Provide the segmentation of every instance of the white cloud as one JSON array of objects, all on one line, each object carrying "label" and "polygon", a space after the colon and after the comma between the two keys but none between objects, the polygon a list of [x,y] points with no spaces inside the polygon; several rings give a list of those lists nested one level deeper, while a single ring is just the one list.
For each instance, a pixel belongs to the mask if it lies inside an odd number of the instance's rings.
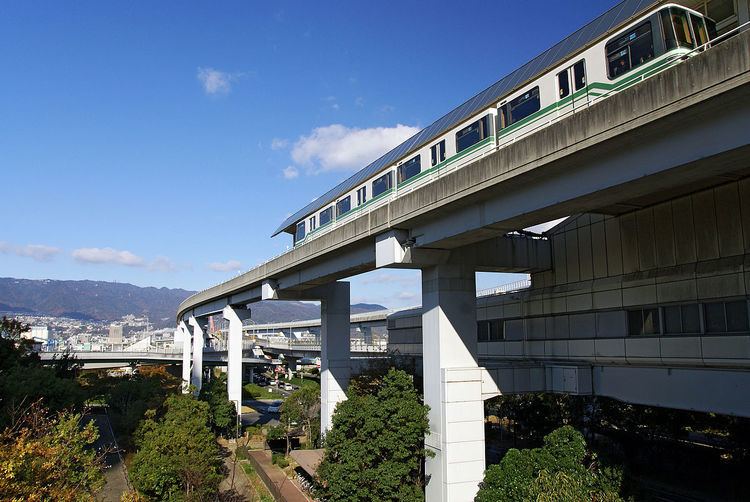
[{"label": "white cloud", "polygon": [[299,176],[299,172],[297,168],[294,166],[288,166],[282,170],[283,175],[285,179],[290,180],[297,178]]},{"label": "white cloud", "polygon": [[288,139],[280,138],[273,138],[271,142],[271,149],[274,150],[279,150],[287,148],[289,144],[289,140]]},{"label": "white cloud", "polygon": [[363,107],[365,103],[365,101],[363,97],[357,97],[354,102],[355,106],[359,107]]},{"label": "white cloud", "polygon": [[0,241],[0,253],[5,254],[12,254],[21,257],[27,257],[39,262],[47,262],[52,260],[55,256],[61,252],[60,248],[38,244],[29,244],[22,246],[15,245],[5,242]]},{"label": "white cloud", "polygon": [[197,77],[207,95],[228,94],[231,89],[231,83],[236,77],[230,73],[221,71],[208,67],[206,68],[198,67]]},{"label": "white cloud", "polygon": [[213,262],[208,264],[208,268],[214,271],[221,272],[237,271],[241,269],[242,265],[240,261],[236,260],[229,260],[225,262]]},{"label": "white cloud", "polygon": [[398,299],[403,300],[412,300],[416,298],[417,296],[415,292],[410,292],[404,291],[400,293],[399,292]]},{"label": "white cloud", "polygon": [[102,248],[97,248],[80,248],[73,251],[71,256],[78,262],[90,264],[113,264],[134,267],[141,267],[146,266],[145,260],[129,251],[125,250],[119,250],[108,247]]},{"label": "white cloud", "polygon": [[379,127],[362,129],[358,128],[349,128],[340,124],[332,125],[316,128],[307,136],[301,136],[295,143],[291,154],[294,161],[298,164],[306,166],[311,172],[316,173],[332,171],[349,171],[362,168],[388,151],[419,131],[417,127],[398,124],[393,127]]},{"label": "white cloud", "polygon": [[162,256],[157,256],[154,261],[149,264],[149,269],[154,271],[165,272],[172,272],[177,270],[177,266],[169,258]]},{"label": "white cloud", "polygon": [[328,96],[324,98],[323,97],[323,101],[327,102],[331,108],[335,111],[336,111],[340,110],[340,106],[337,102],[337,100],[336,96]]}]

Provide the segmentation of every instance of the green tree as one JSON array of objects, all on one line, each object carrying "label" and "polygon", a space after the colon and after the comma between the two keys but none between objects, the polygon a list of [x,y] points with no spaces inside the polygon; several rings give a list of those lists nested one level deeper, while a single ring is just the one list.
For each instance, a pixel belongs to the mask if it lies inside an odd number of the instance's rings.
[{"label": "green tree", "polygon": [[3,500],[52,500],[67,501],[92,500],[94,494],[103,484],[102,459],[92,447],[98,438],[98,433],[92,421],[81,427],[81,415],[63,413],[51,417],[42,406],[40,400],[21,410],[16,420],[0,434],[0,490]]},{"label": "green tree", "polygon": [[402,371],[392,369],[376,383],[368,378],[365,385],[358,385],[356,378],[350,387],[348,399],[337,406],[333,419],[332,429],[326,434],[324,459],[318,470],[321,498],[332,501],[418,501],[424,498],[421,466],[426,453],[424,446],[424,437],[428,430],[428,407],[422,404],[410,376]]},{"label": "green tree", "polygon": [[313,386],[304,386],[289,395],[282,405],[280,411],[280,422],[287,427],[288,431],[292,431],[292,424],[296,423],[300,425],[305,435],[308,447],[312,445],[317,436],[315,429],[319,430],[320,412],[320,388]]},{"label": "green tree", "polygon": [[0,321],[0,373],[14,367],[22,365],[27,366],[32,362],[38,362],[40,357],[32,351],[33,345],[33,341],[22,338],[22,334],[30,330],[30,326],[21,322],[16,319],[10,319],[5,316]]},{"label": "green tree", "polygon": [[69,373],[65,371],[69,361],[58,361],[51,366],[43,366],[37,354],[32,351],[33,344],[28,340],[22,338],[22,334],[28,330],[29,326],[16,320],[3,317],[0,323],[0,428],[10,425],[15,412],[42,398],[44,407],[54,413],[64,409],[80,407],[85,398],[85,394]]},{"label": "green tree", "polygon": [[227,399],[227,373],[218,373],[205,385],[201,388],[200,398],[209,404],[209,409],[210,423],[215,432],[224,436],[228,436],[236,434],[237,422],[237,412],[235,403]]},{"label": "green tree", "polygon": [[165,402],[166,411],[161,419],[156,419],[155,412],[150,410],[136,432],[136,443],[138,448],[130,470],[130,477],[137,490],[147,497],[158,500],[206,500],[214,497],[222,477],[220,451],[209,425],[209,405],[191,396],[192,395],[171,395]]},{"label": "green tree", "polygon": [[622,474],[618,469],[599,465],[595,456],[588,451],[583,436],[571,426],[563,426],[544,437],[544,447],[520,450],[514,449],[509,450],[500,463],[488,468],[475,500],[479,502],[509,502],[533,500],[540,501],[616,501],[621,500],[619,494],[621,488]]}]

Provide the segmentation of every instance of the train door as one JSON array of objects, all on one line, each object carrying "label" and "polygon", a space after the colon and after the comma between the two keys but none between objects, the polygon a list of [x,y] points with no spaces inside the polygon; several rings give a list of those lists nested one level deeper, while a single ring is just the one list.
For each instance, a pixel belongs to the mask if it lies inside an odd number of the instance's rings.
[{"label": "train door", "polygon": [[557,75],[558,95],[559,100],[569,99],[571,103],[567,103],[560,109],[563,114],[588,105],[589,100],[585,64],[585,59],[580,61],[563,70]]},{"label": "train door", "polygon": [[589,100],[586,70],[584,58],[573,65],[570,69],[574,91],[573,96],[573,106],[575,110],[582,107],[588,106]]}]

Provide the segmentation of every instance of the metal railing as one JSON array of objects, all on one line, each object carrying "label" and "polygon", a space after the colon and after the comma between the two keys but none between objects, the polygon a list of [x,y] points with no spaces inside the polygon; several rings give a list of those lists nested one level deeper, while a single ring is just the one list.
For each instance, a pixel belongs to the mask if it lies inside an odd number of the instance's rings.
[{"label": "metal railing", "polygon": [[477,298],[505,294],[519,291],[531,287],[531,279],[524,279],[493,288],[485,289],[477,291]]}]

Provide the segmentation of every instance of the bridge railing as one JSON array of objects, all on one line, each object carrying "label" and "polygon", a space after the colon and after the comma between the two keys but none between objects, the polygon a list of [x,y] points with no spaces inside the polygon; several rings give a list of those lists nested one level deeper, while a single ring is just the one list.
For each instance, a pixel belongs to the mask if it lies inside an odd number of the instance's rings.
[{"label": "bridge railing", "polygon": [[477,298],[510,293],[519,291],[531,287],[531,279],[524,279],[518,281],[487,289],[477,291]]},{"label": "bridge railing", "polygon": [[[318,352],[321,350],[320,340],[294,340],[288,339],[284,340],[272,339],[257,339],[255,343],[262,348],[267,348],[289,350],[313,351]],[[358,339],[350,339],[350,348],[351,352],[372,352],[379,353],[387,351],[387,339],[382,339],[376,342],[368,342]]]}]

